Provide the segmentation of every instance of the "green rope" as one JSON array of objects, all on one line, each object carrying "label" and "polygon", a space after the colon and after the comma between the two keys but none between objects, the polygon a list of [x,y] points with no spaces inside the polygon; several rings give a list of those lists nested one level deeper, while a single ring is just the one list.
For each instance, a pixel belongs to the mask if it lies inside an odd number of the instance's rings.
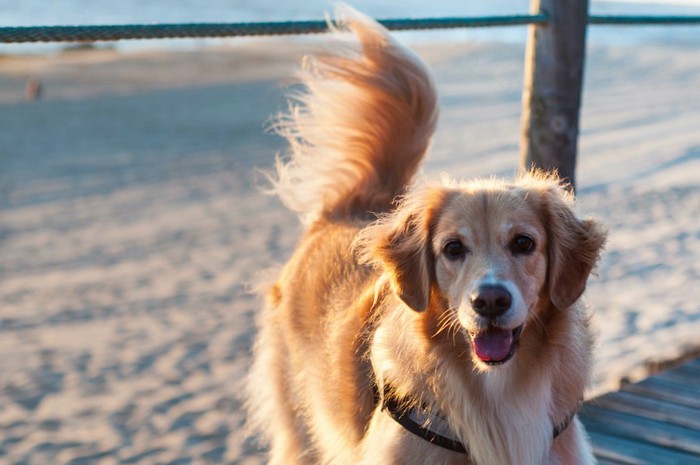
[{"label": "green rope", "polygon": [[[110,41],[132,39],[194,38],[215,37],[226,37],[322,33],[328,31],[328,22],[319,20],[313,21],[269,22],[253,23],[222,23],[130,25],[83,26],[0,27],[0,43],[55,42],[83,42]],[[393,30],[415,30],[523,25],[532,24],[545,24],[547,20],[545,14],[531,15],[502,16],[469,18],[399,19],[378,20],[387,28]]]},{"label": "green rope", "polygon": [[634,25],[638,26],[651,25],[691,25],[700,24],[700,16],[622,16],[590,15],[588,19],[588,23],[594,25]]},{"label": "green rope", "polygon": [[[67,42],[89,42],[137,39],[200,38],[304,34],[328,32],[328,25],[326,21],[311,21],[266,22],[252,23],[202,23],[180,24],[123,25],[87,26],[43,26],[21,27],[0,27],[0,43]],[[548,19],[546,14],[497,16],[468,18],[459,18],[387,19],[378,21],[390,30],[417,30],[508,26],[535,24],[546,26]],[[611,16],[591,15],[588,20],[589,24],[598,25],[683,25],[700,24],[700,16]]]}]

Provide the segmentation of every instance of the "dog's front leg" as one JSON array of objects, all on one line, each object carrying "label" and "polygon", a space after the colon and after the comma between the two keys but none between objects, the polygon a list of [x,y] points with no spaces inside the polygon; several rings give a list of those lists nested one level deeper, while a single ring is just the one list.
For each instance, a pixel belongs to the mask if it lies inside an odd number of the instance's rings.
[{"label": "dog's front leg", "polygon": [[548,465],[593,465],[597,463],[592,451],[590,443],[583,426],[576,416],[567,429],[553,441],[550,453]]},{"label": "dog's front leg", "polygon": [[363,439],[361,447],[361,456],[359,462],[360,465],[396,465],[404,463],[399,458],[402,454],[405,442],[411,442],[412,439],[406,437],[406,431],[387,414],[381,410],[378,406],[373,415]]}]

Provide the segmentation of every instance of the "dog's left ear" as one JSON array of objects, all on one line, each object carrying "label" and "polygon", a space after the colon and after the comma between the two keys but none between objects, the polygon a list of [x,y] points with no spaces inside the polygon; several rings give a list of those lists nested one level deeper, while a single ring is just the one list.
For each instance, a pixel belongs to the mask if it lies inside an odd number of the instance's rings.
[{"label": "dog's left ear", "polygon": [[550,298],[555,307],[562,309],[567,308],[577,301],[584,291],[588,277],[596,264],[606,240],[607,234],[601,224],[592,219],[578,219],[570,206],[569,194],[559,187],[548,189],[544,196],[545,220],[548,237],[548,286]]},{"label": "dog's left ear", "polygon": [[390,275],[393,289],[396,294],[404,303],[417,312],[422,312],[428,307],[433,276],[434,259],[429,244],[429,221],[427,212],[408,212],[401,208],[362,230],[355,242],[355,246],[359,253],[360,261],[378,266]]}]

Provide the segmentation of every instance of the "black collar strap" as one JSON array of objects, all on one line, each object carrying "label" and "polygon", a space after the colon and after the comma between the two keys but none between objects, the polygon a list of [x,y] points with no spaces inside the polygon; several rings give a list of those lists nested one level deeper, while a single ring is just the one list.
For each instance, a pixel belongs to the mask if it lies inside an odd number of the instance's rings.
[{"label": "black collar strap", "polygon": [[564,421],[554,426],[553,433],[553,439],[555,439],[567,429],[576,416],[578,412],[581,408],[583,404],[583,399],[579,399],[575,409],[566,417]]},{"label": "black collar strap", "polygon": [[407,402],[399,400],[394,397],[387,395],[387,389],[385,389],[382,409],[387,411],[391,417],[407,430],[423,439],[440,447],[453,451],[461,453],[467,453],[466,447],[458,440],[448,436],[451,431],[447,422],[442,416],[431,415],[427,409],[408,405]]},{"label": "black collar strap", "polygon": [[[443,416],[430,413],[429,409],[415,405],[405,400],[398,399],[392,395],[389,387],[385,385],[382,403],[382,410],[386,410],[390,416],[408,431],[437,446],[459,453],[468,453],[467,446],[454,437],[447,421]],[[581,400],[574,411],[561,423],[555,426],[553,430],[553,439],[565,431],[573,420],[581,405]]]}]

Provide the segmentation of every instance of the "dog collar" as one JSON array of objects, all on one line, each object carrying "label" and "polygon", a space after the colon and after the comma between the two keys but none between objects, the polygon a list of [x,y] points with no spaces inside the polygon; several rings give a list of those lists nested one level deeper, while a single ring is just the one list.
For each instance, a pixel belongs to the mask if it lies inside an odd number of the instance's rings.
[{"label": "dog collar", "polygon": [[[435,445],[455,452],[468,454],[469,450],[466,445],[457,439],[445,417],[438,413],[434,413],[424,406],[415,404],[407,399],[399,399],[394,396],[390,387],[385,385],[382,402],[382,410],[386,411],[394,420],[411,433]],[[575,409],[564,421],[554,426],[552,440],[557,437],[566,430],[575,417],[582,404],[580,399]]]},{"label": "dog collar", "polygon": [[382,407],[391,417],[408,431],[437,446],[453,451],[463,453],[468,453],[467,447],[457,439],[456,439],[446,419],[441,415],[432,413],[427,408],[412,406],[404,399],[400,400],[392,396],[387,392],[388,388],[385,387]]}]

